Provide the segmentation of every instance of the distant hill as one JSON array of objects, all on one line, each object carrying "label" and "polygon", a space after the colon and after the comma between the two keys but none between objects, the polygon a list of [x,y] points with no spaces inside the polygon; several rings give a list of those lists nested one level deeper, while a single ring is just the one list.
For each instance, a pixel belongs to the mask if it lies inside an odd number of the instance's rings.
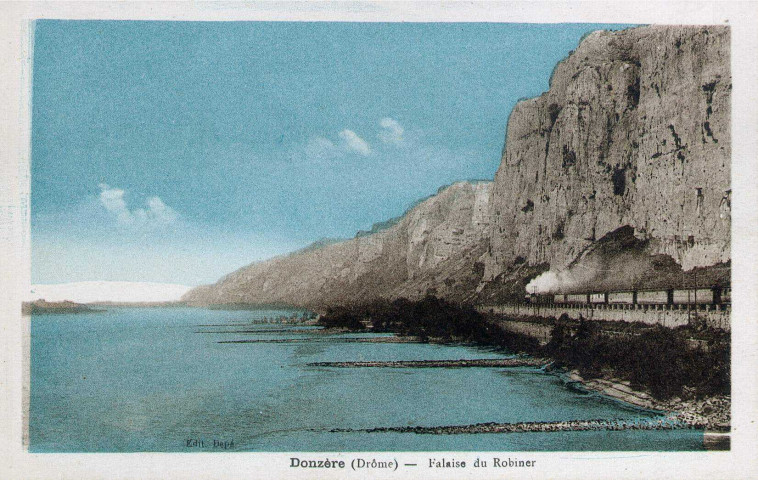
[{"label": "distant hill", "polygon": [[252,264],[228,275],[214,285],[197,287],[182,298],[194,305],[225,304],[286,304],[317,308],[323,306],[365,301],[378,297],[391,298],[398,297],[421,298],[430,293],[460,300],[469,300],[483,272],[474,265],[482,253],[483,237],[487,229],[487,206],[490,182],[459,182],[448,187],[418,204],[401,217],[373,233],[340,242],[324,244],[265,261]]},{"label": "distant hill", "polygon": [[58,302],[50,302],[43,300],[36,300],[32,302],[23,302],[22,307],[22,313],[26,315],[33,314],[66,313],[87,313],[101,311],[101,310],[90,307],[86,305],[68,301]]}]

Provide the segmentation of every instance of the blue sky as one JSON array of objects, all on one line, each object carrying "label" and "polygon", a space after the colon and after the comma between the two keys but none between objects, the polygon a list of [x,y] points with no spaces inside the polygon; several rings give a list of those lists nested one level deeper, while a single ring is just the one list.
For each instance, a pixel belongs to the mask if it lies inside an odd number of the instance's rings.
[{"label": "blue sky", "polygon": [[549,25],[498,24],[234,22],[38,21],[35,26],[33,70],[32,163],[32,283],[56,283],[89,280],[155,281],[193,285],[212,282],[242,265],[297,249],[323,237],[352,237],[356,231],[402,213],[410,203],[460,179],[492,179],[499,163],[508,115],[518,99],[544,93],[552,68],[574,48],[585,33],[618,25],[561,24]]}]

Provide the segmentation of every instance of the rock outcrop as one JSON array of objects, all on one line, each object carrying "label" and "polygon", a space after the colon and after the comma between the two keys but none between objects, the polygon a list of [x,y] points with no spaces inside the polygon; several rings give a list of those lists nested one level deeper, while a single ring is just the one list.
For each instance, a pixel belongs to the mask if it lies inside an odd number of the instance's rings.
[{"label": "rock outcrop", "polygon": [[488,209],[490,182],[460,182],[448,187],[411,209],[395,224],[383,230],[341,242],[304,250],[285,256],[247,266],[223,278],[216,285],[200,287],[190,292],[182,299],[190,303],[213,304],[242,303],[275,303],[300,305],[312,307],[353,303],[378,298],[419,298],[431,293],[463,301],[472,297],[483,272],[483,265],[476,263],[486,247],[484,236],[488,230]]},{"label": "rock outcrop", "polygon": [[548,93],[521,102],[515,107],[508,122],[506,147],[491,191],[492,224],[483,285],[498,278],[507,283],[516,258],[521,258],[532,264],[549,264],[553,270],[566,267],[596,240],[625,225],[633,227],[635,237],[651,241],[651,253],[667,254],[686,269],[730,260],[730,35],[727,27],[674,27],[650,26],[616,32],[596,31],[583,40],[575,52],[556,66]]},{"label": "rock outcrop", "polygon": [[629,231],[633,237],[615,243],[641,245],[641,252],[657,257],[655,264],[669,263],[685,270],[712,265],[729,265],[731,211],[730,162],[730,35],[728,27],[649,26],[614,32],[593,32],[554,70],[549,91],[538,97],[519,102],[510,115],[501,164],[492,183],[457,183],[418,205],[386,229],[248,266],[223,278],[216,285],[194,289],[183,299],[196,303],[284,303],[311,306],[356,303],[378,297],[416,298],[431,293],[453,300],[483,302],[522,296],[528,280],[546,269],[561,270],[587,255],[601,238]]}]

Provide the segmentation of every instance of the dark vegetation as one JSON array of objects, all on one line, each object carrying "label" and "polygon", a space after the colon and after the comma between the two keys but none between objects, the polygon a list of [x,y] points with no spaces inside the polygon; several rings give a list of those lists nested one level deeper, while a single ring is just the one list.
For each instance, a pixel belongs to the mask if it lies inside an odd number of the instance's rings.
[{"label": "dark vegetation", "polygon": [[465,342],[488,346],[498,347],[515,352],[536,352],[539,347],[538,341],[530,337],[518,335],[506,335],[495,325],[487,321],[480,313],[470,306],[455,304],[433,296],[428,296],[422,300],[413,302],[406,299],[398,299],[393,301],[379,300],[365,305],[353,307],[341,307],[330,309],[320,318],[320,324],[326,327],[343,328],[376,332],[392,332],[402,335],[419,337],[423,341],[433,340],[443,342]]},{"label": "dark vegetation", "polygon": [[557,365],[577,369],[584,375],[595,377],[601,376],[605,373],[630,381],[633,387],[648,389],[656,398],[667,399],[675,396],[684,397],[692,396],[701,397],[719,394],[730,394],[730,345],[728,333],[712,330],[705,332],[701,329],[696,334],[708,340],[694,348],[688,342],[695,332],[690,328],[671,329],[657,325],[653,327],[645,327],[638,335],[606,335],[601,328],[601,322],[581,321],[576,328],[572,328],[565,317],[558,320],[551,333],[551,341],[541,349],[544,355],[552,357]]},{"label": "dark vegetation", "polygon": [[[579,370],[584,377],[611,376],[629,381],[635,388],[646,389],[658,399],[698,397],[730,393],[730,345],[728,333],[697,327],[670,329],[659,326],[630,326],[626,335],[610,334],[604,331],[600,322],[570,321],[566,315],[555,321],[550,342],[542,347],[536,339],[525,335],[504,331],[472,307],[453,303],[430,296],[417,302],[401,299],[393,301],[381,300],[360,306],[332,308],[320,318],[320,324],[324,326],[376,332],[392,332],[402,335],[419,336],[423,341],[464,342],[499,348],[512,352],[553,358],[556,366]],[[689,340],[694,336],[706,340],[693,347]]]}]

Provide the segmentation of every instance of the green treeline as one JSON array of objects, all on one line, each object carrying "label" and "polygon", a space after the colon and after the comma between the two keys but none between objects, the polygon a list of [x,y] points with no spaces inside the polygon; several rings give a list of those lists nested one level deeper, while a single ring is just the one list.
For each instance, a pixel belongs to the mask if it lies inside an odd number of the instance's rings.
[{"label": "green treeline", "polygon": [[463,342],[500,348],[508,351],[552,358],[556,366],[579,370],[580,374],[588,378],[606,375],[630,381],[633,387],[648,389],[656,398],[665,399],[677,396],[684,398],[709,396],[716,394],[728,394],[730,389],[730,342],[728,333],[710,330],[696,332],[699,338],[707,339],[695,348],[688,343],[694,332],[692,328],[671,329],[659,326],[638,326],[630,324],[625,335],[610,335],[602,329],[602,322],[588,321],[574,322],[563,316],[557,320],[552,330],[550,342],[542,347],[536,339],[525,335],[504,331],[470,306],[456,304],[431,296],[419,301],[401,299],[390,301],[381,300],[355,307],[341,307],[329,309],[319,320],[322,326],[377,332],[393,332],[400,335],[417,336],[424,341]]}]

